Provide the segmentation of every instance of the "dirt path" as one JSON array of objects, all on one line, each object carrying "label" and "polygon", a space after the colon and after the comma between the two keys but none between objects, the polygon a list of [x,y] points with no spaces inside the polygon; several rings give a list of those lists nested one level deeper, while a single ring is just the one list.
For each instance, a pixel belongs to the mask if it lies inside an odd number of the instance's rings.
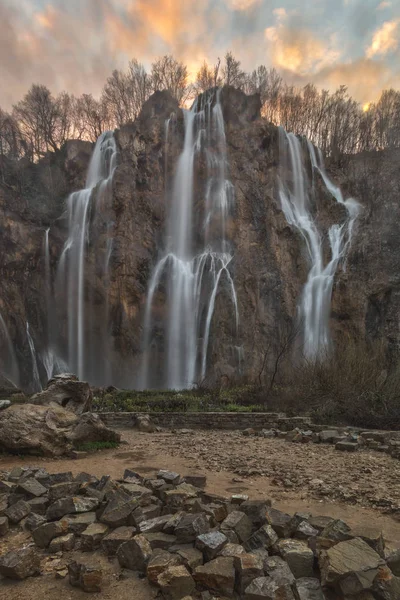
[{"label": "dirt path", "polygon": [[392,514],[383,514],[382,509],[393,513],[400,504],[400,462],[386,455],[371,451],[364,451],[356,453],[340,453],[330,446],[307,444],[303,445],[288,443],[283,440],[259,438],[247,438],[238,432],[166,432],[154,434],[139,433],[133,430],[123,430],[124,443],[119,449],[96,452],[80,460],[59,459],[53,460],[28,457],[0,457],[0,470],[7,470],[16,465],[36,464],[44,467],[50,472],[71,471],[75,474],[84,471],[97,475],[109,474],[114,478],[120,478],[125,468],[131,468],[148,477],[164,467],[181,473],[200,472],[207,475],[207,489],[212,492],[227,495],[234,493],[246,493],[252,498],[266,497],[271,499],[274,506],[290,513],[306,510],[316,515],[324,514],[343,519],[351,525],[382,531],[389,544],[400,546],[400,522],[394,519]]}]

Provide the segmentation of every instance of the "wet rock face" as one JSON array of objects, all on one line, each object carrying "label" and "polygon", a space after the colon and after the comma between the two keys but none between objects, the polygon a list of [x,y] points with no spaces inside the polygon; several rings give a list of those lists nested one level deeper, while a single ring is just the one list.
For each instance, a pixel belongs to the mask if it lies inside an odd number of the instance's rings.
[{"label": "wet rock face", "polygon": [[[298,303],[309,267],[303,240],[286,222],[276,192],[276,179],[279,156],[277,129],[260,117],[260,100],[258,96],[248,96],[232,88],[224,88],[220,94],[224,118],[230,179],[235,189],[234,209],[227,225],[227,237],[232,241],[234,257],[230,267],[237,292],[240,326],[237,338],[232,337],[232,313],[224,280],[216,300],[208,351],[208,377],[210,381],[231,381],[239,374],[258,377],[269,340],[277,347],[296,316]],[[118,163],[113,179],[111,205],[98,208],[100,217],[91,220],[90,239],[106,240],[108,224],[112,224],[113,237],[107,298],[95,249],[89,244],[87,252],[87,289],[91,291],[89,327],[104,320],[104,306],[108,302],[110,359],[114,383],[120,387],[133,387],[142,362],[142,330],[146,296],[152,271],[165,245],[166,187],[171,184],[183,143],[184,129],[183,113],[168,92],[157,92],[145,104],[137,121],[123,126],[115,133],[118,150]],[[84,186],[92,144],[72,140],[57,154],[46,158],[37,165],[20,165],[20,171],[9,175],[6,185],[0,183],[1,235],[2,263],[0,267],[0,310],[15,346],[20,370],[20,386],[32,393],[32,360],[26,340],[26,324],[28,320],[39,359],[39,375],[45,384],[46,373],[40,357],[47,344],[47,316],[44,280],[45,270],[43,247],[45,229],[50,226],[50,266],[57,295],[55,275],[58,261],[67,235],[67,224],[63,216],[67,194]],[[394,347],[400,337],[400,327],[397,317],[400,307],[398,267],[398,151],[350,157],[341,171],[334,169],[333,178],[342,185],[346,196],[352,195],[364,205],[345,269],[338,268],[333,295],[331,323],[334,340],[373,338],[385,338]],[[167,289],[161,286],[153,307],[154,341],[157,348],[152,365],[155,386],[162,383],[159,379],[164,357],[167,309]],[[318,201],[318,219],[325,231],[334,220],[340,219],[340,211],[320,189]],[[205,167],[200,165],[195,174],[195,211],[202,211]],[[62,344],[66,350],[67,323],[62,318],[60,324]],[[165,122],[171,118],[168,145],[165,139]],[[8,370],[1,364],[0,371]]]}]

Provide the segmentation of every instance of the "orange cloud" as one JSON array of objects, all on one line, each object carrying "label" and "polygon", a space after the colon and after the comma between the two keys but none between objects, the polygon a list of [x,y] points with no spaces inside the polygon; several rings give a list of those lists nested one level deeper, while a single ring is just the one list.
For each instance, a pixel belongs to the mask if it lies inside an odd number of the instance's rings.
[{"label": "orange cloud", "polygon": [[371,45],[367,48],[366,53],[367,58],[371,58],[377,55],[384,55],[392,51],[396,50],[399,44],[399,35],[398,28],[399,30],[400,19],[387,21],[374,33]]},{"label": "orange cloud", "polygon": [[225,0],[228,6],[234,10],[243,11],[245,11],[251,8],[256,5],[260,4],[262,0]]}]

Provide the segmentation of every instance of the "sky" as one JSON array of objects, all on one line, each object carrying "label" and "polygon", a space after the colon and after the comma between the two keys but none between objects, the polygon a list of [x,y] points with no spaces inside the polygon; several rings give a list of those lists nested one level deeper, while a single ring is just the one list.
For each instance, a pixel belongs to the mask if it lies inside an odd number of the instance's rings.
[{"label": "sky", "polygon": [[124,69],[133,57],[149,67],[154,59],[165,54],[171,54],[187,63],[191,79],[204,59],[212,63],[230,50],[240,59],[245,70],[251,70],[261,64],[277,68],[288,82],[298,85],[314,82],[318,87],[332,90],[342,84],[347,85],[352,96],[363,104],[376,100],[383,89],[390,87],[400,89],[400,0],[0,0],[0,106],[7,110],[22,97],[33,83],[46,84],[55,94],[65,89],[73,94],[89,93],[98,96],[106,79],[115,68]]}]

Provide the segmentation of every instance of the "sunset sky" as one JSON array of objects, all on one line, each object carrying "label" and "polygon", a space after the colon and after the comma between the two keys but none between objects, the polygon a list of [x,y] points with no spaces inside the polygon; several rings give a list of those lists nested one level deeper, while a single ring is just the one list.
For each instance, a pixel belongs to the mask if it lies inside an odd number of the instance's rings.
[{"label": "sunset sky", "polygon": [[400,88],[400,0],[128,0],[0,0],[0,106],[8,110],[25,93],[32,83],[44,83],[55,93],[64,89],[78,95],[84,92],[98,95],[107,77],[114,68],[124,68],[133,56],[149,67],[154,58],[169,53],[186,62],[192,77],[205,58],[212,63],[230,49],[241,60],[244,68],[250,70],[261,64],[276,67],[288,81],[298,84],[314,81],[320,87],[332,89],[341,84],[348,85],[350,93],[363,104],[375,100],[383,88],[391,87]]}]

